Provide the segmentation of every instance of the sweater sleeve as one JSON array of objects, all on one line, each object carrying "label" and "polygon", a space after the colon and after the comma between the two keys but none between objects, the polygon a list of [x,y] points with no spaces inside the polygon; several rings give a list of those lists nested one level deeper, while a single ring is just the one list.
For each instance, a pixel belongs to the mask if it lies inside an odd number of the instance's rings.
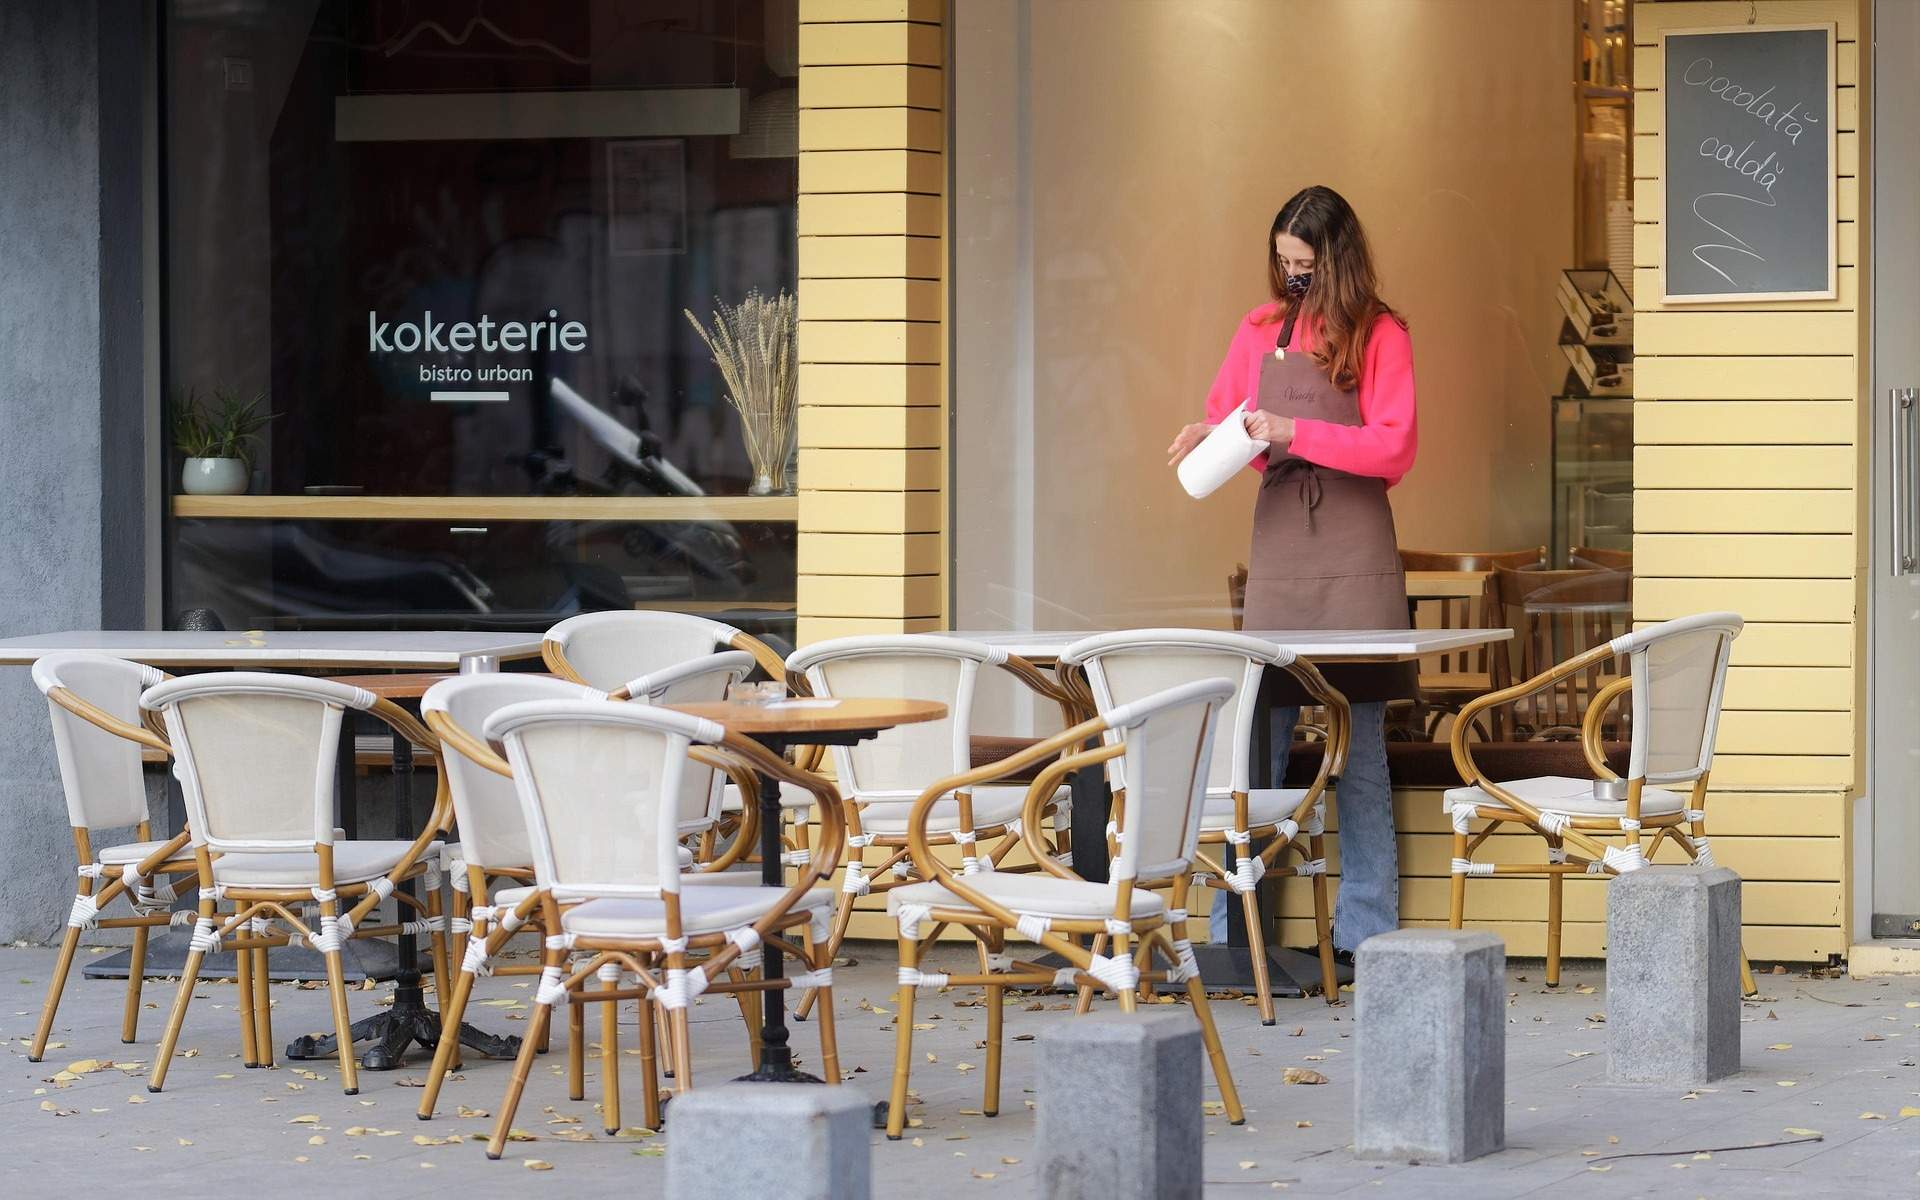
[{"label": "sweater sleeve", "polygon": [[1298,419],[1290,449],[1293,454],[1314,464],[1354,474],[1384,478],[1390,488],[1398,483],[1414,463],[1417,445],[1416,401],[1411,340],[1405,328],[1390,315],[1377,318],[1369,337],[1357,391],[1361,425],[1347,426],[1314,419]]},{"label": "sweater sleeve", "polygon": [[[1244,317],[1234,335],[1206,399],[1204,420],[1207,424],[1218,425],[1239,408],[1245,407],[1257,389],[1257,373],[1260,354],[1259,343],[1263,328],[1259,323],[1264,308],[1255,308]],[[1262,453],[1248,465],[1257,473],[1265,471],[1268,456]]]}]

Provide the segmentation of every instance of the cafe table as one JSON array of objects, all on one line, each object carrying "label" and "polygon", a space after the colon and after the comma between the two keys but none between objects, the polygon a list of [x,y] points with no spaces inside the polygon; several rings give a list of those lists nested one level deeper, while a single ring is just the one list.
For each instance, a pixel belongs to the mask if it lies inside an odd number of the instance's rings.
[{"label": "cafe table", "polygon": [[[895,726],[942,720],[948,708],[939,702],[907,699],[799,697],[767,702],[728,701],[667,705],[674,710],[717,723],[732,733],[747,737],[779,756],[796,746],[850,746]],[[763,992],[764,1021],[760,1066],[742,1080],[756,1082],[822,1082],[818,1077],[796,1070],[791,1059],[783,990],[776,987]],[[763,774],[759,778],[759,830],[763,886],[784,887],[781,834],[783,821],[780,782]],[[783,956],[774,943],[764,945],[763,979],[773,982],[784,978]]]},{"label": "cafe table", "polygon": [[[397,671],[478,673],[497,670],[501,664],[540,656],[540,636],[523,633],[439,631],[171,631],[77,630],[0,639],[0,666],[29,666],[45,655],[68,652],[98,653],[162,668],[217,670]],[[379,1071],[402,1065],[390,1045],[400,1029],[438,1031],[438,1017],[425,1007],[419,986],[417,959],[380,941],[349,944],[350,979],[395,979],[398,988],[393,1008],[355,1025],[356,1039],[376,1038],[363,1065]],[[349,837],[356,835],[360,815],[355,784],[355,741],[349,721],[343,721],[337,776],[340,818]],[[411,841],[418,831],[410,826],[412,745],[396,733],[393,740],[397,835]],[[148,977],[179,975],[186,959],[189,930],[170,930],[151,940],[144,970]],[[275,979],[325,979],[319,955],[303,946],[291,945],[276,952]],[[124,978],[129,968],[127,951],[88,963],[86,976]],[[302,1038],[287,1047],[289,1059],[332,1055],[332,1041]],[[169,782],[168,827],[177,830],[185,826],[184,807],[176,785]],[[211,956],[202,972],[210,978],[234,973],[231,956]],[[486,1054],[499,1051],[504,1042],[476,1033],[469,1043]],[[355,680],[373,690],[395,686],[391,676]],[[196,903],[190,887],[176,903],[186,908]]]},{"label": "cafe table", "polygon": [[[1503,629],[1287,630],[1244,630],[1247,635],[1274,643],[1321,668],[1329,664],[1406,662],[1512,639],[1513,630]],[[1074,870],[1084,878],[1103,882],[1107,876],[1108,855],[1105,832],[1111,800],[1102,769],[1092,768],[1076,772],[1071,780],[1074,819],[1071,828]],[[1195,947],[1208,986],[1248,991],[1255,983],[1242,905],[1228,904],[1228,942]],[[996,646],[1037,665],[1057,668],[1060,653],[1075,642],[1106,630],[1072,631],[956,631],[950,635]],[[1268,945],[1270,990],[1273,995],[1295,998],[1304,994],[1303,980],[1317,980],[1319,967],[1314,955]],[[1272,739],[1271,711],[1263,705],[1255,714],[1251,770],[1252,787],[1271,787]],[[1277,883],[1271,876],[1259,886],[1262,920],[1270,917]]]}]

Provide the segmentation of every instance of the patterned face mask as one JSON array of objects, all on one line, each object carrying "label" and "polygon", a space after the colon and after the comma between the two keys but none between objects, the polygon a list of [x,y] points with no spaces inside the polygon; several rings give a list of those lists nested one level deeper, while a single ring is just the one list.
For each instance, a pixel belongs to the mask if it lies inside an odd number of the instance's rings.
[{"label": "patterned face mask", "polygon": [[1285,289],[1290,296],[1297,297],[1303,296],[1308,290],[1312,281],[1313,273],[1310,271],[1299,274],[1289,274],[1285,276]]}]

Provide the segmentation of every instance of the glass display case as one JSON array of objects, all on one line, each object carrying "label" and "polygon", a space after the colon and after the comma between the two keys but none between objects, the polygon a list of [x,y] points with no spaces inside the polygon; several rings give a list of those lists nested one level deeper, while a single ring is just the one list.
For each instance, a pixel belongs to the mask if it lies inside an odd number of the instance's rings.
[{"label": "glass display case", "polygon": [[1568,567],[1575,547],[1631,551],[1633,526],[1633,403],[1632,398],[1557,396],[1552,399],[1553,480],[1551,550],[1553,564]]}]

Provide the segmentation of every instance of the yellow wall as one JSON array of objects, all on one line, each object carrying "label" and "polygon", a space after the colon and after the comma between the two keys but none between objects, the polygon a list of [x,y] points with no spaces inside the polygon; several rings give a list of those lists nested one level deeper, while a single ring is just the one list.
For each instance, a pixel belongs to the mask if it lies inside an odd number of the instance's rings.
[{"label": "yellow wall", "polygon": [[799,223],[800,409],[798,635],[802,643],[850,633],[918,631],[937,627],[945,611],[943,307],[944,74],[941,0],[801,0]]}]

